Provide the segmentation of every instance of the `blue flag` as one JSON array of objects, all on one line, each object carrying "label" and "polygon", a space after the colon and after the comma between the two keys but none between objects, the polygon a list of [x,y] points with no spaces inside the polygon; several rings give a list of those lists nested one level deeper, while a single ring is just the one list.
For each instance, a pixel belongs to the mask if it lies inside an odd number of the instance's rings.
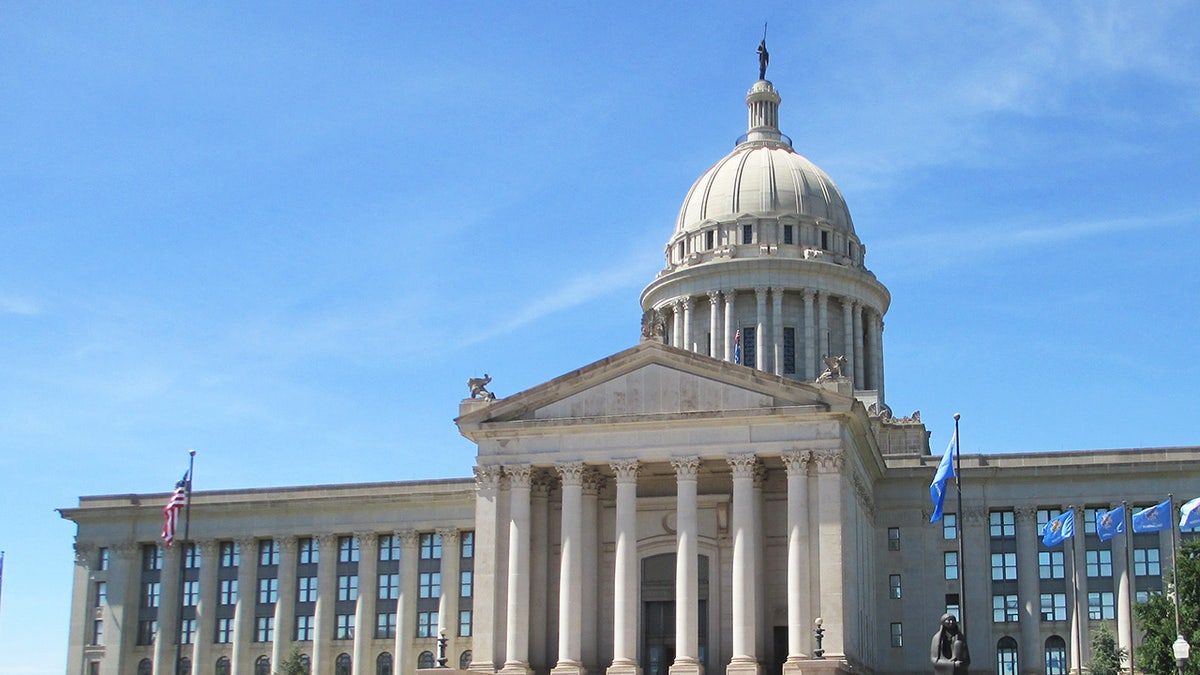
[{"label": "blue flag", "polygon": [[741,365],[741,333],[739,328],[735,333],[734,344],[734,363]]},{"label": "blue flag", "polygon": [[1101,542],[1108,541],[1117,535],[1123,535],[1125,532],[1125,506],[1123,505],[1098,515],[1096,526],[1097,534]]},{"label": "blue flag", "polygon": [[1200,525],[1200,496],[1184,504],[1181,508],[1180,530],[1185,530]]},{"label": "blue flag", "polygon": [[1046,523],[1042,530],[1043,540],[1043,544],[1047,546],[1057,546],[1074,535],[1074,509],[1070,509]]},{"label": "blue flag", "polygon": [[1172,518],[1171,507],[1171,499],[1133,514],[1132,520],[1134,533],[1155,532],[1165,530],[1171,525]]},{"label": "blue flag", "polygon": [[953,461],[957,430],[954,433],[939,465],[933,481],[930,486],[930,495],[934,506],[934,510],[929,522],[936,522],[941,520],[943,516],[943,510],[946,488],[946,484],[951,477],[955,477],[954,465]]}]

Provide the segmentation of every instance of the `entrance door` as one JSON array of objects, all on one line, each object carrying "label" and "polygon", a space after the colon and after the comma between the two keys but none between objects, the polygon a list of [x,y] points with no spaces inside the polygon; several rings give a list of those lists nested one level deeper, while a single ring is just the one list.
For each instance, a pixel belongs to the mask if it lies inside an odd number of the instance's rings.
[{"label": "entrance door", "polygon": [[[672,553],[642,559],[642,641],[639,659],[645,675],[667,675],[676,655],[675,615],[675,578],[676,556]],[[707,641],[708,557],[699,555],[698,567],[699,595],[697,623],[698,627],[698,657],[707,671]]]}]

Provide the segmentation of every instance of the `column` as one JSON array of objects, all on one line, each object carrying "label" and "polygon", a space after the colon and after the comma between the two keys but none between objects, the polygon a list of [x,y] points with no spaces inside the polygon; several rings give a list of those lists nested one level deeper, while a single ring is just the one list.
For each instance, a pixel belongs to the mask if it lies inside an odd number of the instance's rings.
[{"label": "column", "polygon": [[333,646],[335,604],[337,596],[337,581],[336,576],[338,555],[336,534],[327,534],[318,535],[317,596],[314,611],[314,634],[312,646],[311,669],[312,673],[324,673],[332,671],[335,656]]},{"label": "column", "polygon": [[720,291],[709,291],[708,296],[710,303],[710,317],[709,326],[710,334],[708,355],[713,358],[718,358],[720,339],[718,330],[719,326]]},{"label": "column", "polygon": [[863,309],[861,304],[855,301],[852,308],[853,352],[853,376],[856,389],[865,389],[865,374],[863,328],[862,315]]},{"label": "column", "polygon": [[[352,653],[352,663],[364,671],[374,667],[374,660],[371,654],[371,643],[374,638],[376,623],[375,609],[378,590],[378,536],[373,532],[360,532],[354,534],[359,546],[359,560],[357,569],[358,581],[358,594],[355,610],[355,620]],[[276,636],[278,645],[281,624],[278,619],[279,614],[277,605]],[[283,581],[281,567],[281,586]],[[273,660],[273,664],[281,662]]]},{"label": "column", "polygon": [[581,658],[580,635],[582,612],[581,598],[582,572],[581,546],[582,528],[582,482],[583,464],[579,462],[555,464],[562,478],[561,537],[558,640],[558,662],[551,672],[555,675],[581,675],[584,671]]},{"label": "column", "polygon": [[251,675],[253,671],[254,607],[256,598],[255,575],[258,540],[253,537],[243,537],[236,540],[239,553],[239,560],[237,576],[238,592],[236,603],[231,655],[232,675]]},{"label": "column", "polygon": [[278,667],[289,654],[293,643],[296,589],[297,539],[293,535],[277,539],[280,549],[280,560],[278,568],[278,590],[274,616],[274,641],[272,645],[271,662],[273,668]]},{"label": "column", "polygon": [[732,657],[726,672],[730,674],[741,673],[756,674],[761,672],[756,653],[757,616],[755,580],[758,576],[756,549],[756,525],[753,512],[753,484],[757,458],[753,453],[728,456],[727,461],[732,471],[733,493],[733,511],[731,527],[733,542],[732,588]]},{"label": "column", "polygon": [[536,671],[544,671],[551,667],[557,654],[549,654],[550,646],[546,628],[548,621],[549,564],[550,548],[548,533],[549,529],[549,494],[557,481],[547,470],[535,470],[531,479],[531,534],[530,571],[531,579],[529,609],[530,625],[538,628],[530,633],[530,664]]},{"label": "column", "polygon": [[532,671],[529,666],[528,650],[529,642],[528,637],[529,619],[527,609],[529,597],[530,521],[530,486],[532,467],[526,464],[504,466],[504,470],[510,479],[510,515],[506,655],[503,672],[529,675]]},{"label": "column", "polygon": [[[1043,671],[1043,649],[1038,637],[1041,620],[1038,566],[1038,536],[1036,518],[1036,507],[1024,506],[1014,509],[1017,547],[1017,572],[1020,613],[1019,621],[1020,641],[1024,648],[1018,649],[1019,673],[1038,673]],[[961,517],[956,516],[959,528],[963,525]]]},{"label": "column", "polygon": [[809,539],[808,506],[808,474],[812,456],[809,452],[789,451],[782,454],[787,474],[787,525],[788,529],[787,576],[788,654],[783,668],[785,673],[798,675],[801,671],[800,662],[808,658],[806,644],[813,618],[809,610],[808,595],[810,569],[807,551],[811,544]]},{"label": "column", "polygon": [[[95,596],[91,581],[97,547],[76,541],[74,545],[75,555],[68,646],[67,673],[84,673],[87,666],[84,656],[85,645],[89,643],[89,633]],[[121,631],[114,631],[110,629],[103,634],[106,652],[110,651],[115,654],[121,653],[119,647],[108,647],[112,634],[120,635]],[[114,625],[110,620],[111,611],[106,607],[100,610],[105,628]],[[119,596],[113,596],[109,606],[117,606]]]},{"label": "column", "polygon": [[766,371],[765,335],[766,307],[767,287],[755,287],[756,309],[756,360],[755,369],[762,371]]},{"label": "column", "polygon": [[217,596],[217,573],[219,565],[219,548],[217,540],[206,540],[197,544],[200,557],[199,584],[196,611],[196,632],[193,637],[192,660],[192,673],[208,673],[213,671],[212,647],[215,630],[215,612]]},{"label": "column", "polygon": [[843,375],[854,381],[854,373],[857,366],[857,363],[854,357],[853,340],[853,330],[852,307],[851,301],[848,297],[842,296],[841,301],[843,320],[843,353],[847,361]]},{"label": "column", "polygon": [[[414,530],[405,530],[395,532],[401,544],[401,552],[399,568],[399,585],[396,608],[397,616],[394,661],[394,673],[411,673],[415,671],[417,651],[411,648],[415,633],[415,620],[418,578],[417,566],[419,557],[418,551],[419,533]],[[478,544],[480,530],[476,529],[476,556],[481,550]],[[489,660],[486,672],[492,673],[493,669]],[[478,657],[473,657],[472,666],[475,666]],[[490,623],[486,627],[488,631],[492,630]],[[476,602],[480,601],[477,595]]]},{"label": "column", "polygon": [[803,292],[804,311],[803,362],[803,376],[806,382],[813,382],[818,374],[814,367],[819,353],[816,344],[816,327],[814,323],[814,292],[806,288]]},{"label": "column", "polygon": [[844,613],[853,609],[845,606],[844,599],[843,573],[844,569],[842,531],[844,516],[843,500],[845,489],[842,472],[846,456],[840,448],[813,451],[813,455],[817,468],[817,493],[815,497],[819,526],[818,535],[820,591],[817,612],[823,619],[825,631],[824,647],[828,659],[843,655],[845,634]]},{"label": "column", "polygon": [[691,297],[686,297],[681,302],[683,310],[683,337],[681,347],[688,351],[695,351],[695,347],[692,334],[692,326],[693,320],[692,313],[693,301]]},{"label": "column", "polygon": [[615,532],[616,541],[614,583],[614,616],[613,661],[606,675],[642,675],[637,659],[637,617],[639,613],[639,586],[637,540],[637,475],[639,471],[638,460],[618,460],[609,464],[616,477],[616,499]]},{"label": "column", "polygon": [[772,308],[771,317],[774,369],[774,374],[778,376],[783,375],[783,330],[782,307],[783,292],[781,288],[776,287],[771,289]]},{"label": "column", "polygon": [[698,552],[696,539],[698,534],[697,481],[700,459],[693,457],[671,458],[671,463],[676,472],[677,482],[677,531],[676,610],[676,658],[669,670],[670,675],[687,675],[702,674],[704,669],[698,657]]},{"label": "column", "polygon": [[817,324],[817,358],[819,359],[830,354],[828,319],[828,294],[824,292],[817,293],[817,311],[818,315]]},{"label": "column", "polygon": [[723,340],[724,346],[724,360],[727,362],[733,362],[733,341],[737,330],[734,325],[735,315],[734,308],[736,291],[732,289],[722,291],[725,299],[724,328]]},{"label": "column", "polygon": [[682,299],[677,299],[672,302],[672,312],[673,328],[671,338],[671,345],[677,348],[683,348],[684,342],[684,330],[683,303]]},{"label": "column", "polygon": [[[440,562],[441,584],[441,597],[439,607],[439,620],[444,627],[447,640],[446,656],[448,660],[448,667],[457,668],[457,660],[455,656],[461,652],[459,637],[459,601],[461,590],[460,565],[461,555],[461,544],[458,530],[454,528],[440,528],[437,532],[442,542],[442,557]],[[365,660],[360,663],[368,664]]]},{"label": "column", "polygon": [[158,626],[153,651],[153,671],[159,673],[175,673],[174,663],[176,656],[176,646],[179,638],[180,570],[181,554],[183,546],[181,541],[180,545],[159,547],[163,550],[162,568],[160,574],[160,592],[157,616]]},{"label": "column", "polygon": [[[476,482],[475,535],[475,565],[474,578],[472,660],[469,670],[492,674],[495,670],[496,580],[495,576],[497,545],[496,536],[498,524],[497,501],[501,472],[498,466],[475,466],[474,471]],[[407,611],[401,615],[403,602],[398,602],[398,622],[396,672],[405,674],[415,668],[415,657],[410,663],[401,661],[399,644],[403,634],[406,646],[416,631],[411,628],[404,633],[400,632],[401,627],[408,626]],[[401,577],[415,576],[415,540],[413,555],[405,548],[402,560],[405,569]],[[407,609],[415,611],[416,594],[407,597],[414,607]],[[408,543],[402,538],[406,548]]]},{"label": "column", "polygon": [[884,399],[884,377],[883,354],[883,326],[882,315],[877,312],[872,312],[873,349],[873,357],[872,371],[875,377],[872,385],[878,394],[878,400],[882,406]]},{"label": "column", "polygon": [[596,469],[586,467],[583,476],[582,524],[582,541],[580,549],[582,553],[582,579],[597,580],[597,583],[584,583],[582,589],[581,656],[585,668],[589,671],[595,671],[599,668],[598,647],[598,623],[599,609],[598,605],[599,585],[599,492],[604,488],[605,480]]}]

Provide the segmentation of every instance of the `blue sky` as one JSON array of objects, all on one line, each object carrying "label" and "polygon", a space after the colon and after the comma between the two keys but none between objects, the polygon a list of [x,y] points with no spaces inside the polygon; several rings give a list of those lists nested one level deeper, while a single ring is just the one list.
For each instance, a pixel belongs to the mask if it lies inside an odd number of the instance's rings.
[{"label": "blue sky", "polygon": [[1192,3],[762,3],[753,15],[727,3],[178,4],[9,3],[0,12],[0,471],[0,548],[7,552],[0,622],[0,675],[61,673],[65,663],[74,530],[53,511],[86,494],[168,491],[186,467],[188,447],[197,449],[197,489],[469,476],[474,452],[452,423],[468,377],[489,372],[498,395],[509,395],[635,344],[639,328],[638,292],[656,273],[679,206],[692,181],[729,150],[745,125],[744,94],[757,75],[755,47],[768,20],[772,80],[782,95],[781,128],[842,188],[867,251],[867,264],[893,293],[884,331],[888,400],[898,415],[920,409],[940,453],[961,411],[964,453],[1190,445],[1199,442],[1193,390],[1199,379],[1196,257],[1200,252],[1200,100],[1199,5]]}]

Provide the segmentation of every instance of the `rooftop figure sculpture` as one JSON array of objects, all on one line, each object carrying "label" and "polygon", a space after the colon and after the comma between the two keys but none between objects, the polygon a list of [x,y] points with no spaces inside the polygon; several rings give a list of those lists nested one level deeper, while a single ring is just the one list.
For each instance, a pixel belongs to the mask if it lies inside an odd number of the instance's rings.
[{"label": "rooftop figure sculpture", "polygon": [[759,79],[764,81],[769,59],[769,53],[766,46],[765,36],[757,48],[757,52],[759,61]]}]

